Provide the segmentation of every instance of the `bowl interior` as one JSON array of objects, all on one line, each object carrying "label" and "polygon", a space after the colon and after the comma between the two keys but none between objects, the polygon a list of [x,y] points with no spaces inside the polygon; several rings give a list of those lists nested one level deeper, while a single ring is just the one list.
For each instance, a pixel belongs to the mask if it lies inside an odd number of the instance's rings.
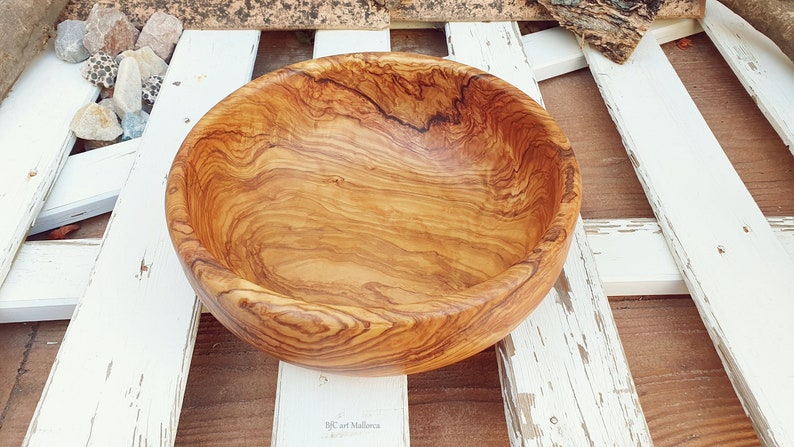
[{"label": "bowl interior", "polygon": [[189,221],[202,244],[215,259],[237,275],[265,288],[299,300],[329,304],[383,307],[420,302],[457,292],[496,276],[524,258],[536,247],[559,208],[565,178],[560,171],[559,143],[549,136],[548,126],[553,124],[544,111],[504,82],[473,69],[418,57],[394,54],[385,58],[353,57],[314,61],[266,75],[227,97],[198,123],[187,140],[185,191]]}]

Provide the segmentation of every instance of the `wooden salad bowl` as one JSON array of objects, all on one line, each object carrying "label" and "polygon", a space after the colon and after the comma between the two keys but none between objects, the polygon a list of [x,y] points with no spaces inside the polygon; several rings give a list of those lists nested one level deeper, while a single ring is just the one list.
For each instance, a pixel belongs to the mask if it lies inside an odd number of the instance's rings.
[{"label": "wooden salad bowl", "polygon": [[204,305],[236,336],[287,362],[343,374],[372,376],[422,372],[450,364],[482,351],[509,333],[540,303],[560,274],[580,208],[581,181],[570,143],[544,109],[512,85],[480,70],[439,58],[403,53],[366,53],[311,60],[274,71],[247,84],[217,104],[190,132],[175,158],[167,184],[166,213],[170,234],[187,276]]}]

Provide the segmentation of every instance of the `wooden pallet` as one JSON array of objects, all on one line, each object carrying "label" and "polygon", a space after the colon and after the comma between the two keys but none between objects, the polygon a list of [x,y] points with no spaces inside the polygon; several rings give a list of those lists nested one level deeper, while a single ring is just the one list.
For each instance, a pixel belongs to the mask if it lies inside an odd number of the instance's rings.
[{"label": "wooden pallet", "polygon": [[[794,357],[794,333],[788,329],[793,310],[794,218],[763,218],[659,48],[659,44],[705,29],[790,148],[794,115],[794,66],[772,45],[715,2],[710,2],[704,20],[658,23],[626,66],[611,64],[559,28],[522,36],[514,23],[450,23],[445,26],[450,58],[494,72],[542,102],[536,81],[589,66],[609,108],[658,220],[585,221],[579,225],[564,273],[541,307],[497,348],[509,436],[513,445],[650,445],[651,441],[606,298],[607,294],[691,293],[736,389],[765,445],[794,445]],[[173,154],[193,123],[218,100],[250,78],[260,34],[252,31],[187,31],[180,41],[146,132],[140,140],[67,158],[73,139],[67,127],[74,110],[95,98],[97,91],[78,78],[77,67],[63,64],[47,53],[32,64],[0,107],[0,148],[28,147],[32,150],[0,153],[0,272],[7,275],[0,291],[0,322],[73,318],[28,431],[24,445],[173,445],[200,309],[177,263],[166,234],[162,208],[164,180]],[[363,379],[342,377],[280,364],[272,445],[409,445],[406,377]],[[103,241],[21,242],[32,222],[41,230],[110,210],[117,194],[114,212]],[[315,37],[315,56],[354,51],[390,49],[388,31],[320,31]],[[753,308],[740,303],[744,296],[757,296]],[[41,133],[42,117],[49,130]]]}]

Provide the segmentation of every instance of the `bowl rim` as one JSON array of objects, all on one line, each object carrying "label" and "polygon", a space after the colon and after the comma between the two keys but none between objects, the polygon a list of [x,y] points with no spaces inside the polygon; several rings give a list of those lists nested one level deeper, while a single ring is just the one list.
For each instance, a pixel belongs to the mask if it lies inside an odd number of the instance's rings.
[{"label": "bowl rim", "polygon": [[[177,255],[184,269],[192,274],[185,275],[211,312],[237,313],[235,302],[242,300],[253,306],[265,306],[264,312],[287,309],[321,316],[325,323],[338,325],[340,316],[344,315],[344,320],[349,320],[351,312],[368,314],[367,325],[407,323],[443,315],[447,317],[451,302],[459,312],[476,312],[483,304],[505,296],[533,279],[541,261],[567,255],[571,235],[579,217],[582,196],[580,173],[570,142],[547,111],[528,95],[503,79],[477,68],[447,59],[412,53],[390,52],[367,52],[336,55],[303,61],[269,72],[237,89],[220,101],[196,123],[185,138],[175,156],[167,178],[165,204],[167,228]],[[245,88],[255,84],[259,88],[275,81],[285,74],[309,66],[337,63],[346,60],[385,60],[397,63],[430,63],[443,66],[493,82],[525,103],[549,125],[555,128],[559,141],[555,141],[560,158],[560,178],[564,188],[559,201],[555,203],[555,214],[535,245],[526,256],[494,276],[469,287],[450,294],[436,295],[428,294],[426,300],[365,310],[362,306],[305,301],[275,292],[239,276],[216,259],[200,241],[191,225],[185,193],[185,174],[190,147],[202,129],[213,120],[214,112],[229,104],[229,98],[241,95]]]}]

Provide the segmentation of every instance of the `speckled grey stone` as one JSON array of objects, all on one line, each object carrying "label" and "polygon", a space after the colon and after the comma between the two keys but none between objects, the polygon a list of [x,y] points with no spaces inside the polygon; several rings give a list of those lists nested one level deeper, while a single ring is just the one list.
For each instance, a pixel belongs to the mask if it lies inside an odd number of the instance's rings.
[{"label": "speckled grey stone", "polygon": [[80,71],[83,77],[93,84],[101,87],[110,88],[114,86],[116,77],[118,72],[118,66],[111,56],[103,52],[99,52],[89,57],[83,64]]},{"label": "speckled grey stone", "polygon": [[142,98],[144,102],[150,106],[154,104],[159,94],[162,84],[163,80],[163,76],[151,76],[143,83],[142,90]]},{"label": "speckled grey stone", "polygon": [[89,58],[91,54],[84,46],[83,41],[85,35],[86,25],[84,21],[76,20],[65,20],[57,25],[57,36],[54,42],[54,46],[56,57],[70,63],[79,63]]}]

